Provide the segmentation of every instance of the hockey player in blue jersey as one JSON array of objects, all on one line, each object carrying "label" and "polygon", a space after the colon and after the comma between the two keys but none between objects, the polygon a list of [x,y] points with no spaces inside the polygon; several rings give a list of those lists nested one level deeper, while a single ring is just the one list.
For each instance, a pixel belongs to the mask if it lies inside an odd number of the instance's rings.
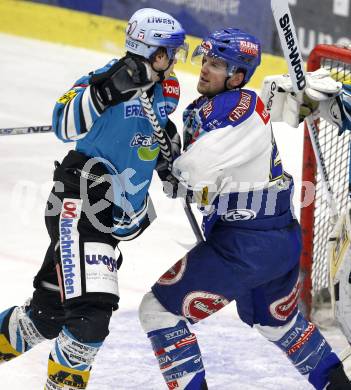
[{"label": "hockey player in blue jersey", "polygon": [[171,69],[180,57],[186,58],[187,50],[184,31],[179,22],[170,15],[154,9],[143,9],[136,12],[130,19],[126,33],[126,56],[118,60],[113,60],[104,67],[81,78],[56,103],[53,114],[53,125],[57,137],[65,142],[76,141],[76,148],[68,153],[61,163],[56,163],[54,175],[55,184],[48,201],[46,211],[46,224],[51,240],[43,264],[34,281],[35,290],[31,301],[20,307],[12,307],[0,314],[0,362],[7,361],[29,350],[45,339],[56,339],[49,357],[46,390],[64,390],[85,389],[88,383],[90,370],[95,357],[108,333],[109,322],[113,311],[117,309],[119,298],[117,272],[122,260],[117,244],[122,240],[130,240],[141,234],[155,217],[148,189],[158,159],[159,145],[153,134],[153,128],[143,110],[139,97],[145,91],[150,100],[159,123],[176,136],[172,123],[168,119],[168,115],[175,110],[179,97],[179,84]]},{"label": "hockey player in blue jersey", "polygon": [[[243,88],[260,64],[261,50],[259,41],[253,36],[237,29],[228,28],[210,34],[193,53],[193,59],[201,58],[202,66],[197,88],[201,96],[187,107],[184,113],[184,153],[174,161],[172,175],[193,194],[204,214],[203,225],[206,241],[198,244],[159,278],[150,292],[145,295],[140,306],[140,321],[150,340],[168,389],[207,390],[205,372],[197,339],[188,326],[209,316],[235,300],[240,318],[277,346],[316,389],[341,390],[351,389],[351,385],[344,372],[341,362],[314,324],[306,320],[298,309],[299,282],[298,277],[301,246],[300,227],[292,210],[293,178],[284,171],[272,130],[270,117],[263,102],[255,92]],[[228,354],[234,349],[234,345],[229,347]]]}]

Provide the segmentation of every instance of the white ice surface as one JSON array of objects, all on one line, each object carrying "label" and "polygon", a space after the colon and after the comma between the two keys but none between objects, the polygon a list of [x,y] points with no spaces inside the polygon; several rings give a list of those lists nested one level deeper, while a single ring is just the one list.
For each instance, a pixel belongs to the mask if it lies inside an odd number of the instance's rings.
[{"label": "white ice surface", "polygon": [[[158,218],[151,228],[135,241],[120,245],[124,255],[124,263],[119,273],[121,299],[120,308],[112,318],[109,335],[93,367],[89,390],[117,390],[132,389],[161,390],[165,387],[149,344],[138,323],[137,308],[142,297],[158,277],[186,252],[185,248],[194,243],[194,238],[179,201],[170,201],[163,196],[159,182],[156,177],[151,187],[151,194],[157,208]],[[49,241],[44,224],[44,207],[50,189],[54,160],[60,160],[73,145],[66,145],[57,140],[53,134],[28,135],[0,137],[0,311],[12,305],[23,303],[32,293],[32,279],[40,266]],[[111,59],[111,55],[0,34],[0,127],[8,127],[50,124],[52,109],[56,99],[81,75],[103,65]],[[233,303],[210,318],[193,327],[198,336],[207,372],[209,388],[213,390],[306,390],[312,388],[295,370],[280,351],[239,320]],[[48,341],[24,355],[0,367],[0,390],[37,390],[43,388],[46,372],[47,358],[51,345]],[[295,203],[298,207],[302,148],[302,131],[283,125],[274,126],[277,141],[286,170],[293,174],[297,183]],[[196,96],[196,79],[189,74],[177,73],[182,87],[181,107],[173,118],[180,127],[182,108]],[[338,330],[331,325],[322,330],[337,352],[344,348],[346,342]]]}]

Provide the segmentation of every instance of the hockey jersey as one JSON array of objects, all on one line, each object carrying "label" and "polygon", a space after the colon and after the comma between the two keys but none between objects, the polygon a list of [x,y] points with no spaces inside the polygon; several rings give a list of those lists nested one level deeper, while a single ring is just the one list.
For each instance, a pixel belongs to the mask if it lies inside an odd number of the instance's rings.
[{"label": "hockey jersey", "polygon": [[261,99],[253,91],[242,89],[223,92],[212,98],[202,96],[189,105],[183,115],[185,152],[174,162],[173,173],[180,181],[194,192],[199,206],[204,215],[203,224],[205,236],[208,236],[215,223],[222,223],[244,228],[261,229],[279,228],[287,225],[294,218],[291,206],[291,196],[293,189],[293,179],[284,172],[273,134],[269,115]]},{"label": "hockey jersey", "polygon": [[[153,134],[153,129],[146,116],[139,99],[132,100],[109,107],[103,111],[99,104],[91,93],[90,80],[92,73],[79,79],[70,90],[58,99],[53,112],[53,127],[58,138],[65,142],[76,141],[76,150],[89,157],[97,158],[103,162],[113,177],[114,195],[114,222],[115,226],[114,235],[121,240],[131,239],[140,233],[140,229],[151,207],[148,191],[159,152],[158,142]],[[166,126],[168,115],[176,109],[179,98],[179,82],[174,74],[161,83],[154,84],[152,107],[161,126]],[[93,73],[100,73],[110,68],[117,60],[113,60],[104,67]]]}]

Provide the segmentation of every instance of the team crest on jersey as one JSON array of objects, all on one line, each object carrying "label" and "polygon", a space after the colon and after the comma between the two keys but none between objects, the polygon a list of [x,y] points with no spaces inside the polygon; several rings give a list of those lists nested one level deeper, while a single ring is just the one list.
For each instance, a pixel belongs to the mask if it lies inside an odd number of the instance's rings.
[{"label": "team crest on jersey", "polygon": [[158,284],[163,285],[172,285],[176,283],[180,280],[181,280],[184,274],[186,268],[187,262],[187,257],[185,256],[171,267],[168,271],[161,276],[157,282]]},{"label": "team crest on jersey", "polygon": [[59,98],[57,102],[65,105],[69,102],[77,95],[77,90],[75,89],[73,89],[67,92]]},{"label": "team crest on jersey", "polygon": [[231,302],[222,296],[217,294],[200,291],[195,291],[186,295],[183,301],[182,308],[182,312],[185,317],[190,318],[195,322],[203,319],[213,314]]},{"label": "team crest on jersey", "polygon": [[229,115],[229,119],[233,122],[240,120],[245,114],[249,111],[252,100],[252,95],[244,91],[240,91],[240,97],[239,101],[236,106],[231,112]]},{"label": "team crest on jersey", "polygon": [[271,313],[273,317],[279,320],[284,321],[293,313],[296,308],[298,304],[298,300],[300,287],[300,283],[298,281],[288,296],[282,298],[272,303],[269,308]]},{"label": "team crest on jersey", "polygon": [[143,135],[140,133],[138,133],[134,135],[130,144],[131,147],[138,147],[138,157],[143,161],[152,161],[156,159],[158,155],[159,151],[159,146],[156,139],[153,134],[152,136],[148,135]]},{"label": "team crest on jersey", "polygon": [[228,210],[225,214],[221,216],[221,219],[228,222],[241,221],[251,220],[256,218],[256,212],[250,209],[234,209],[232,210]]}]

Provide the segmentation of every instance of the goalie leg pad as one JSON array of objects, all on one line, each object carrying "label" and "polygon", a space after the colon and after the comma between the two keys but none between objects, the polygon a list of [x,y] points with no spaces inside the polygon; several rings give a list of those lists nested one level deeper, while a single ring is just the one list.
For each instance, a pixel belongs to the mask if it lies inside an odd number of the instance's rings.
[{"label": "goalie leg pad", "polygon": [[161,372],[169,389],[178,388],[188,390],[200,390],[205,380],[205,372],[200,351],[195,334],[191,333],[184,321],[179,321],[175,327],[161,329],[148,333],[154,352],[159,364]]},{"label": "goalie leg pad", "polygon": [[93,343],[81,343],[64,327],[63,329],[57,338],[50,354],[48,364],[48,376],[45,390],[63,390],[86,389],[89,379],[91,367],[97,353],[103,342]]},{"label": "goalie leg pad", "polygon": [[330,290],[332,303],[335,317],[348,341],[351,345],[351,258],[351,249],[350,238],[351,232],[350,207],[347,211],[340,216],[329,238],[328,247],[330,282],[331,289]]},{"label": "goalie leg pad", "polygon": [[3,362],[8,361],[16,357],[29,350],[41,342],[45,340],[45,339],[38,330],[29,316],[28,307],[25,305],[21,307],[13,307],[0,314],[0,363]]},{"label": "goalie leg pad", "polygon": [[301,313],[298,313],[296,320],[288,331],[278,341],[273,341],[281,350],[285,352],[288,358],[302,375],[306,375],[309,382],[318,390],[324,390],[329,381],[329,375],[332,369],[340,364],[340,360],[332,350],[330,346],[313,323],[309,322],[303,317]]}]

